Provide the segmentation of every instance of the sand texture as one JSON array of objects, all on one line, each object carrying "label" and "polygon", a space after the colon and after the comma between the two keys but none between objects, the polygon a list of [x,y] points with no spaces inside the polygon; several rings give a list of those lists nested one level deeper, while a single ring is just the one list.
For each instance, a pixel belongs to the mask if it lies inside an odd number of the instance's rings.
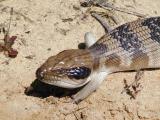
[{"label": "sand texture", "polygon": [[[84,41],[84,34],[89,31],[94,33],[96,39],[100,38],[104,33],[104,30],[100,24],[93,18],[89,15],[84,18],[84,13],[87,9],[80,6],[79,0],[0,0],[0,24],[8,25],[10,14],[10,8],[13,7],[14,11],[11,24],[10,33],[11,36],[16,35],[17,37],[13,48],[18,50],[18,56],[13,59],[8,58],[2,52],[0,55],[0,60],[1,64],[0,69],[0,120],[160,120],[160,70],[146,71],[141,81],[142,89],[137,95],[136,99],[130,99],[130,96],[125,93],[121,94],[124,87],[124,77],[130,84],[134,79],[135,72],[117,73],[109,75],[96,92],[95,92],[86,99],[77,105],[70,102],[70,97],[66,96],[61,98],[50,95],[40,95],[35,93],[29,96],[24,93],[26,87],[29,87],[36,78],[35,73],[36,69],[50,56],[54,55],[63,50],[77,48],[78,44]],[[160,16],[160,0],[113,0],[114,4],[117,6],[129,9],[150,16]],[[115,11],[114,14],[121,24],[137,19],[138,17],[124,13],[122,13]],[[39,91],[47,91],[46,85],[39,88]],[[1,32],[0,38],[4,38]],[[48,89],[48,93],[52,91]]]}]

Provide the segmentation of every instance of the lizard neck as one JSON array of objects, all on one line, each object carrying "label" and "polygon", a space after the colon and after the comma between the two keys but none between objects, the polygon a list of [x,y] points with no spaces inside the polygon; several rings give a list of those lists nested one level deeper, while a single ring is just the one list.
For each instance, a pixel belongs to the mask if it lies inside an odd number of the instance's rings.
[{"label": "lizard neck", "polygon": [[[88,49],[94,60],[94,68],[97,68],[95,69],[100,68],[98,69],[103,68],[101,71],[109,71],[111,73],[113,72],[120,71],[120,69],[124,69],[120,66],[121,64],[121,60],[120,56],[119,56],[112,51],[109,50],[106,44],[102,43],[99,41],[97,42],[90,47]],[[107,70],[105,70],[104,69],[105,67],[105,69]]]},{"label": "lizard neck", "polygon": [[92,46],[88,48],[88,52],[89,51],[91,56],[92,56],[94,63],[93,69],[96,70],[100,70],[98,69],[103,68],[104,64],[105,60],[104,62],[105,58],[104,60],[105,53],[107,52],[107,46],[105,44],[99,43],[96,42],[96,43],[92,45]]},{"label": "lizard neck", "polygon": [[99,59],[97,58],[102,58],[104,55],[108,50],[108,49],[106,45],[102,43],[97,43],[96,41],[96,43],[92,45],[92,46],[88,48],[89,52],[91,53],[94,58]]}]

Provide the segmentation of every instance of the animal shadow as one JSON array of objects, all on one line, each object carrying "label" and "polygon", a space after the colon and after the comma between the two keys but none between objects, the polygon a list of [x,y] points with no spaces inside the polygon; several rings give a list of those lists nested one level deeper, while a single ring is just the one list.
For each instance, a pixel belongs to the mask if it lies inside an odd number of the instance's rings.
[{"label": "animal shadow", "polygon": [[51,96],[57,97],[59,98],[67,96],[70,96],[74,94],[80,90],[82,88],[72,89],[68,89],[59,87],[52,85],[46,84],[42,82],[37,79],[33,81],[30,86],[25,89],[24,93],[28,96],[32,96],[36,97],[45,98]]}]

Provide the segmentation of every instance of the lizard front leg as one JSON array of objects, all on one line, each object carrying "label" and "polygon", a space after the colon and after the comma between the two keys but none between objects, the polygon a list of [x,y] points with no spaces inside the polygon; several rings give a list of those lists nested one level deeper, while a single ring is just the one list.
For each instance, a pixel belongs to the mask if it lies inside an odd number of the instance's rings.
[{"label": "lizard front leg", "polygon": [[103,71],[96,72],[98,71],[93,72],[92,75],[87,79],[90,79],[90,82],[83,87],[79,92],[72,96],[74,102],[77,103],[78,103],[84,99],[97,89],[109,73],[109,71],[105,70],[107,71],[101,72]]}]

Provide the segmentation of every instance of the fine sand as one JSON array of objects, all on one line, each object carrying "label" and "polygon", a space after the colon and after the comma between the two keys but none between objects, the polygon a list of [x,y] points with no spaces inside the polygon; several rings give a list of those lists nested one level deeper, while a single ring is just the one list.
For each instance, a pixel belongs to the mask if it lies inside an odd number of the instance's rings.
[{"label": "fine sand", "polygon": [[[125,93],[121,94],[124,87],[124,77],[130,84],[134,79],[135,72],[117,73],[109,75],[99,88],[99,89],[78,105],[69,102],[71,99],[67,96],[60,98],[49,94],[52,92],[60,94],[60,90],[52,88],[51,86],[40,86],[37,91],[30,91],[29,95],[25,94],[26,88],[30,86],[36,79],[35,74],[36,69],[50,56],[54,55],[63,50],[77,48],[78,44],[84,41],[84,33],[90,31],[94,33],[96,39],[100,38],[104,33],[104,30],[96,20],[89,15],[84,18],[84,13],[87,9],[80,6],[79,0],[0,0],[0,23],[7,25],[9,21],[10,13],[10,8],[13,7],[14,11],[11,24],[10,35],[16,35],[17,39],[12,47],[18,50],[18,56],[13,59],[7,58],[2,52],[0,55],[1,64],[0,69],[0,120],[160,120],[160,70],[146,71],[141,81],[142,89],[137,95],[136,99],[130,99],[130,96]],[[160,16],[160,0],[112,0],[116,6],[125,8],[147,15],[147,17],[152,16]],[[115,11],[114,14],[121,24],[137,19],[138,17],[124,13],[122,13]],[[3,38],[3,34],[0,34],[0,38]]]}]

